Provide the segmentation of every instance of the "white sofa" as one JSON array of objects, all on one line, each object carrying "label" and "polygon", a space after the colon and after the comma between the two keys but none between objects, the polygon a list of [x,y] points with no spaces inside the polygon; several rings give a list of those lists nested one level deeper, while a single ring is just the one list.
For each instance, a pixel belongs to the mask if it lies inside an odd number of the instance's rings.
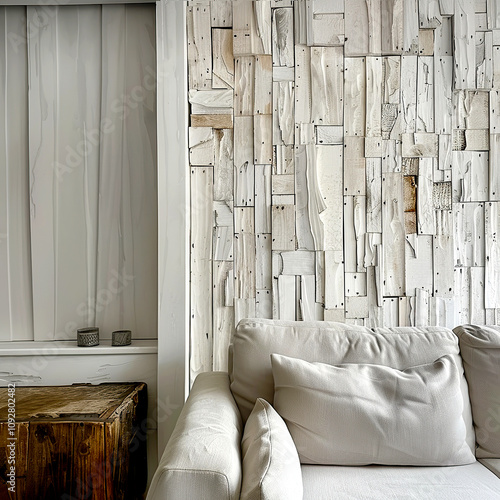
[{"label": "white sofa", "polygon": [[147,500],[301,499],[312,500],[335,499],[454,499],[500,500],[500,328],[465,326],[452,331],[441,327],[417,328],[365,328],[325,322],[289,322],[246,318],[238,325],[233,340],[230,373],[205,373],[198,376],[151,483]]}]

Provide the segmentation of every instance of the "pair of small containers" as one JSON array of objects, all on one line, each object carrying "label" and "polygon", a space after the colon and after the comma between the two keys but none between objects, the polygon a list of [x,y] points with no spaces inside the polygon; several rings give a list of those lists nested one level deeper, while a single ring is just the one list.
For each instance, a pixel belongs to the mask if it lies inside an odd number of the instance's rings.
[{"label": "pair of small containers", "polygon": [[[86,327],[88,328],[77,329],[77,342],[78,346],[85,347],[90,347],[99,345],[99,327]],[[118,330],[112,332],[112,346],[125,346],[131,344],[131,330]]]}]

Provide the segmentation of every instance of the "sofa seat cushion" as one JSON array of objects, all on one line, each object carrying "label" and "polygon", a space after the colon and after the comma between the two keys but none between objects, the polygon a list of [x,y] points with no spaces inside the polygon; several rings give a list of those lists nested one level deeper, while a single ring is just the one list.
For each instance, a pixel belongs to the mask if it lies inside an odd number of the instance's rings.
[{"label": "sofa seat cushion", "polygon": [[271,358],[275,384],[274,405],[287,424],[300,456],[301,463],[347,465],[383,464],[390,465],[462,465],[474,462],[475,458],[466,441],[466,427],[462,417],[463,400],[460,388],[460,375],[451,355],[446,355],[431,363],[403,370],[372,364],[350,364],[330,365],[322,363],[312,363],[299,359],[273,354]]},{"label": "sofa seat cushion", "polygon": [[243,479],[241,493],[241,500],[302,500],[302,483],[299,457],[291,436],[284,421],[268,402],[259,398],[256,402],[253,410],[246,423],[242,440]]},{"label": "sofa seat cushion", "polygon": [[458,335],[466,378],[468,383],[477,443],[476,457],[481,458],[500,458],[500,327],[496,326],[491,327],[471,325],[456,327],[453,331]]},{"label": "sofa seat cushion", "polygon": [[451,355],[460,373],[461,390],[464,401],[463,417],[467,430],[467,443],[471,449],[475,450],[475,439],[467,387],[460,356],[457,337],[452,331],[444,327],[380,328],[372,330],[364,327],[328,322],[301,322],[258,319],[245,319],[238,324],[233,341],[233,369],[231,375],[231,389],[245,422],[252,410],[257,398],[261,397],[273,404],[274,384],[271,363],[271,353],[303,359],[310,362],[320,362],[329,364],[356,363],[371,363],[387,366],[401,370],[420,365],[430,363],[447,354]]},{"label": "sofa seat cushion", "polygon": [[464,500],[500,500],[500,479],[478,462],[469,465],[448,467],[414,467],[380,466],[376,465],[357,467],[313,465],[302,465],[303,489],[304,487],[303,500]]}]

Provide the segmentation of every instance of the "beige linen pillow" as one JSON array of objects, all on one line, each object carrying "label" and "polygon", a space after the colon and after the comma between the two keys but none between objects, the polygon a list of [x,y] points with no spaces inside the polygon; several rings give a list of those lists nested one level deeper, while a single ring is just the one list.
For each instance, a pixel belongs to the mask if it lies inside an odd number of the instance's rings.
[{"label": "beige linen pillow", "polygon": [[243,466],[243,477],[241,495],[241,500],[302,500],[303,494],[303,489],[300,463],[296,448],[284,421],[269,403],[259,397],[246,423],[242,440]]},{"label": "beige linen pillow", "polygon": [[400,370],[385,366],[368,364],[349,364],[331,365],[309,362],[272,353],[272,367],[275,386],[274,407],[285,421],[298,451],[301,463],[312,464],[360,465],[374,464],[426,466],[457,465],[472,463],[475,459],[466,441],[466,427],[462,417],[463,403],[458,370],[451,356],[445,355],[433,363]]},{"label": "beige linen pillow", "polygon": [[468,383],[477,443],[476,456],[480,458],[500,458],[500,327],[487,326],[464,325],[454,329],[459,341],[465,374]]}]

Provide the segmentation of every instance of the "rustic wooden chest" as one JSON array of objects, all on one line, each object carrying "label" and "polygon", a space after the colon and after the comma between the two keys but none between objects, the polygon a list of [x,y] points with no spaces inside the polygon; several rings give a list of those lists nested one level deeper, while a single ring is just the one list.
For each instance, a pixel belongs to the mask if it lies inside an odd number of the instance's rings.
[{"label": "rustic wooden chest", "polygon": [[[0,387],[0,499],[70,500],[141,499],[144,495],[147,479],[146,423],[147,401],[147,386],[142,383],[58,386],[48,387],[16,387],[15,391]],[[13,457],[15,461],[15,481],[8,482],[14,475],[11,469]],[[8,419],[13,407],[15,412],[15,425]],[[15,482],[15,493],[8,490]]]}]

